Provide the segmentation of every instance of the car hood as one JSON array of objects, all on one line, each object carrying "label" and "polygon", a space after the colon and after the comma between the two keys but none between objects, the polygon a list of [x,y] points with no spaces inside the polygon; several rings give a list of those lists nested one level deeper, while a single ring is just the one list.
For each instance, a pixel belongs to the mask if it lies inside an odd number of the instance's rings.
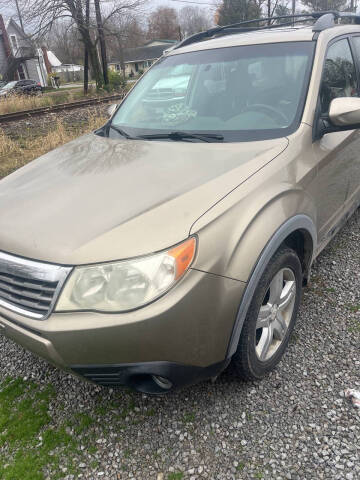
[{"label": "car hood", "polygon": [[145,141],[105,138],[92,134],[88,134],[48,153],[0,181],[0,250],[30,258],[63,264],[84,264],[132,257],[167,248],[187,237],[192,224],[208,209],[285,149],[288,143],[286,138],[273,140],[239,143],[212,143],[165,141]]}]

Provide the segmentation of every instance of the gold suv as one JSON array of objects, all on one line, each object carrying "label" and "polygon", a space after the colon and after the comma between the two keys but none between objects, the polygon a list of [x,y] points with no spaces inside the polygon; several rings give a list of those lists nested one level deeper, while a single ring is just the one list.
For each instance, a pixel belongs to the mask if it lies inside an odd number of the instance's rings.
[{"label": "gold suv", "polygon": [[[262,27],[250,22],[208,30],[185,40],[158,60],[135,86],[103,127],[49,153],[0,181],[0,330],[18,343],[59,366],[102,385],[127,385],[142,392],[161,393],[218,375],[232,359],[240,377],[259,380],[279,363],[293,330],[299,306],[302,287],[308,282],[312,261],[360,204],[360,17],[331,12],[276,18]],[[344,15],[348,24],[340,23]]]}]

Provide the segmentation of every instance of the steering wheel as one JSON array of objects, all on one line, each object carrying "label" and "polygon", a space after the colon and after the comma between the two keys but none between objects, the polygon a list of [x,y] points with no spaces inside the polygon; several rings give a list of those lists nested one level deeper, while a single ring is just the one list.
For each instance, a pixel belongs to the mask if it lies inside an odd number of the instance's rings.
[{"label": "steering wheel", "polygon": [[261,113],[264,113],[273,119],[278,123],[281,124],[285,121],[286,126],[287,125],[289,121],[285,114],[281,111],[277,109],[274,107],[264,104],[254,104],[249,106],[248,106],[243,109],[242,112],[243,113],[247,111],[257,111]]}]

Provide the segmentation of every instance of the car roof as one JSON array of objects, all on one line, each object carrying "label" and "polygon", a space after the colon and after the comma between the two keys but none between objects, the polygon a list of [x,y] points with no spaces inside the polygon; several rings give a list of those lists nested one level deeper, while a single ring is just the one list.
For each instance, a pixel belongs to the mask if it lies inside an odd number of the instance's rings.
[{"label": "car roof", "polygon": [[[169,51],[167,55],[174,55],[193,51],[227,47],[249,45],[291,42],[295,42],[312,41],[317,34],[314,32],[312,26],[295,26],[293,27],[280,27],[272,29],[253,30],[253,31],[241,33],[233,33],[221,36],[211,38],[207,40],[200,41]],[[331,38],[349,33],[360,33],[360,25],[347,25],[345,24],[326,29],[318,34],[320,36],[326,40]]]}]

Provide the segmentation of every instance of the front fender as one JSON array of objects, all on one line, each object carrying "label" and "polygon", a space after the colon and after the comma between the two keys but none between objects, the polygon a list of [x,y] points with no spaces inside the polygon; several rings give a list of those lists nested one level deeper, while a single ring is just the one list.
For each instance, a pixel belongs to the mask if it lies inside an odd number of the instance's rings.
[{"label": "front fender", "polygon": [[[248,282],[258,260],[267,245],[275,240],[279,242],[277,248],[292,231],[305,230],[311,236],[314,252],[316,248],[317,241],[316,220],[316,209],[312,199],[301,189],[286,189],[276,194],[272,192],[266,202],[262,202],[265,193],[259,189],[250,196],[246,196],[228,209],[224,203],[232,201],[227,197],[222,205],[218,207],[223,209],[222,213],[212,212],[213,218],[200,218],[190,233],[198,233],[199,243],[198,255],[193,268],[239,280],[244,282]],[[279,231],[288,233],[285,237],[277,235]],[[290,225],[293,230],[289,231],[284,225]],[[309,220],[304,222],[304,216]]]},{"label": "front fender", "polygon": [[[311,243],[310,264],[317,245],[317,233],[315,219],[316,211],[312,199],[301,189],[293,189],[280,192],[260,208],[255,207],[255,200],[249,203],[249,208],[246,215],[241,215],[243,208],[243,201],[239,202],[221,215],[198,230],[199,240],[198,256],[193,268],[237,279],[247,283],[240,300],[238,311],[229,340],[226,358],[230,358],[235,353],[243,324],[257,285],[269,261],[287,237],[295,231],[305,232]],[[261,196],[258,192],[257,197]]]},{"label": "front fender", "polygon": [[239,308],[230,340],[226,359],[230,358],[235,352],[239,341],[240,333],[257,286],[263,274],[266,267],[273,256],[287,237],[293,232],[299,230],[305,231],[312,236],[313,252],[315,251],[314,247],[316,246],[317,238],[315,225],[312,219],[308,215],[300,214],[292,217],[282,224],[276,231],[264,248],[255,265],[245,289],[243,295]]}]

